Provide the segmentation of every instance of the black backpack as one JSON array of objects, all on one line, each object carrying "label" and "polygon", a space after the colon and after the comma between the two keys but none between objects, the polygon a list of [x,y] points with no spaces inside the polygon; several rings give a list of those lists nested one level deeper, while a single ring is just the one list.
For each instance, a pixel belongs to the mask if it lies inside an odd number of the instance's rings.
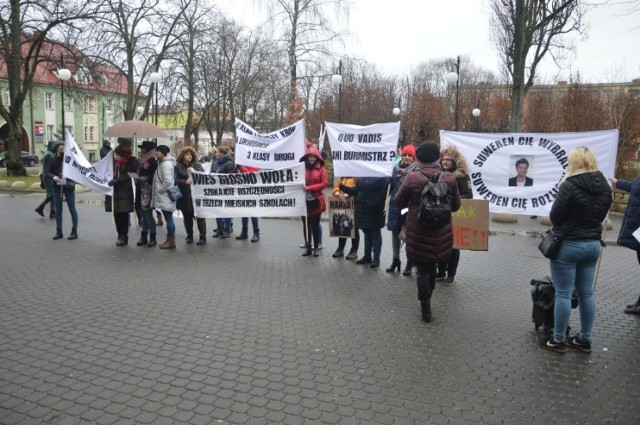
[{"label": "black backpack", "polygon": [[418,227],[419,226],[431,229],[437,229],[451,223],[451,207],[452,195],[446,182],[442,181],[442,171],[430,179],[425,176],[426,183],[421,193],[421,198],[417,218]]}]

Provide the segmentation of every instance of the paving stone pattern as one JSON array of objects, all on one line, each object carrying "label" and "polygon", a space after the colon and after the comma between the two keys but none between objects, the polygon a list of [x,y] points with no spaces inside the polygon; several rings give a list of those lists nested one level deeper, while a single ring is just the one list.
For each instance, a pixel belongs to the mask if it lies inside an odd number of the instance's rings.
[{"label": "paving stone pattern", "polygon": [[[391,260],[390,232],[384,230],[382,268],[374,270],[330,257],[338,242],[326,237],[320,258],[302,257],[300,220],[261,219],[262,241],[212,240],[210,226],[207,246],[185,245],[182,221],[177,221],[177,251],[135,247],[138,228],[132,228],[129,247],[115,247],[115,227],[110,216],[102,210],[95,194],[79,194],[80,236],[77,241],[52,241],[55,223],[32,212],[41,196],[0,196],[1,273],[0,294],[0,424],[448,424],[640,424],[640,318],[622,314],[624,305],[635,300],[640,292],[639,266],[634,252],[614,245],[607,247],[602,261],[597,292],[598,308],[592,355],[571,351],[564,356],[539,349],[531,316],[530,279],[548,274],[548,263],[536,250],[538,239],[504,231],[491,237],[489,252],[464,252],[454,286],[437,286],[433,299],[434,323],[421,323],[414,279],[383,271]],[[578,313],[574,310],[571,327],[579,329]],[[69,232],[70,217],[65,213],[65,237]],[[235,219],[235,232],[240,232],[240,219]],[[158,239],[162,242],[165,229],[161,226]]]}]

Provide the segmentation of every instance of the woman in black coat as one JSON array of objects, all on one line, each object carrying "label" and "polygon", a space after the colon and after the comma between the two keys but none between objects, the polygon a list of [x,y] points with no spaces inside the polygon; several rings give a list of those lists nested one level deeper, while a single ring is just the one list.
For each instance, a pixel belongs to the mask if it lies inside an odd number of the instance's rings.
[{"label": "woman in black coat", "polygon": [[130,139],[126,138],[118,138],[118,146],[114,151],[113,178],[108,184],[113,187],[113,199],[108,199],[105,207],[108,211],[113,210],[114,219],[118,236],[116,246],[124,246],[128,244],[129,214],[134,211],[134,190],[131,178],[130,173],[136,173],[138,165],[137,160],[132,154],[132,143]]},{"label": "woman in black coat", "polygon": [[341,191],[357,198],[355,209],[355,221],[358,228],[363,231],[364,237],[364,252],[363,257],[356,261],[356,264],[369,264],[370,268],[375,268],[379,267],[382,242],[381,230],[385,223],[385,206],[389,179],[385,177],[359,177],[355,187],[349,187],[342,184],[338,186]]},{"label": "woman in black coat", "polygon": [[[191,189],[192,180],[189,173],[193,170],[198,171],[204,171],[200,163],[198,163],[198,155],[194,148],[190,146],[185,146],[179,153],[177,158],[176,173],[176,181],[183,197],[177,200],[176,206],[183,214],[183,218],[185,229],[187,234],[186,243],[190,244],[193,243],[193,230],[194,212]],[[204,218],[197,218],[197,225],[199,233],[199,239],[196,245],[202,245],[206,244],[206,222]]]},{"label": "woman in black coat", "polygon": [[137,171],[135,207],[140,213],[142,229],[140,239],[136,245],[152,247],[157,245],[156,236],[156,223],[151,205],[153,177],[157,168],[157,162],[155,158],[155,143],[150,141],[145,141],[139,146],[140,152],[140,157]]}]

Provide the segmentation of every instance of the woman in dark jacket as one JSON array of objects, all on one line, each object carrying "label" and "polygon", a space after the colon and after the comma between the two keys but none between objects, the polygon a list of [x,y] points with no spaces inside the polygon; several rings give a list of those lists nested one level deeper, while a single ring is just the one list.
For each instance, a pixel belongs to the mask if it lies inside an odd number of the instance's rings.
[{"label": "woman in dark jacket", "polygon": [[[236,169],[234,160],[230,153],[229,148],[225,146],[222,146],[218,148],[216,153],[217,157],[216,161],[212,164],[211,173],[227,174],[235,173]],[[217,228],[213,235],[214,238],[220,237],[222,239],[229,238],[232,228],[232,218],[216,218]]]},{"label": "woman in dark jacket", "polygon": [[[193,147],[185,146],[179,153],[177,157],[176,174],[176,181],[183,197],[177,200],[176,204],[176,208],[182,211],[184,224],[187,235],[185,242],[189,244],[193,243],[193,222],[195,217],[194,212],[191,190],[190,186],[193,182],[189,173],[193,171],[198,171],[203,172],[204,170],[199,162],[197,153]],[[206,220],[203,218],[197,218],[197,225],[199,233],[199,239],[196,245],[202,245],[206,244]]]},{"label": "woman in dark jacket", "polygon": [[54,146],[54,157],[50,164],[48,171],[48,176],[53,182],[52,193],[53,191],[53,200],[55,208],[56,229],[56,233],[52,239],[57,240],[63,238],[62,229],[62,207],[63,197],[65,198],[72,220],[72,229],[68,239],[73,240],[77,239],[78,216],[75,205],[75,182],[66,178],[66,184],[60,186],[58,183],[63,177],[64,146],[64,141],[57,141]]},{"label": "woman in dark jacket", "polygon": [[[453,146],[448,146],[441,149],[440,158],[440,163],[443,170],[451,172],[455,177],[461,199],[470,199],[473,197],[467,163],[465,159],[459,151]],[[453,249],[449,260],[438,263],[438,272],[436,276],[436,280],[444,280],[445,284],[450,285],[454,283],[457,270],[460,258],[460,249]]]},{"label": "woman in dark jacket", "polygon": [[[627,202],[627,207],[623,219],[617,243],[621,245],[636,251],[638,261],[640,264],[640,242],[632,235],[640,226],[640,174],[634,181],[624,180],[619,180],[615,178],[610,178],[614,187],[630,194],[630,196]],[[634,304],[627,305],[624,313],[631,314],[640,314],[640,296]]]},{"label": "woman in dark jacket", "polygon": [[138,164],[136,159],[132,154],[132,143],[130,139],[126,138],[118,138],[118,145],[114,151],[113,178],[108,184],[113,187],[113,198],[105,207],[108,213],[112,209],[117,232],[118,236],[116,246],[124,246],[128,244],[129,214],[134,211],[134,190],[131,178],[130,173],[136,173]]},{"label": "woman in dark jacket", "polygon": [[[401,267],[400,252],[401,242],[400,237],[400,233],[405,222],[406,214],[401,214],[401,209],[397,208],[394,202],[390,202],[387,220],[387,229],[392,232],[392,249],[393,257],[392,264],[385,271],[392,274],[397,267],[399,272]],[[414,163],[416,154],[414,145],[410,144],[404,147],[401,152],[401,160],[394,168],[391,179],[390,199],[393,200],[402,182]],[[410,260],[407,260],[403,274],[405,276],[411,276],[412,265]]]},{"label": "woman in dark jacket", "polygon": [[[591,352],[591,335],[596,309],[596,302],[593,289],[596,267],[601,251],[602,223],[608,213],[612,200],[612,191],[602,173],[598,170],[597,159],[587,147],[578,147],[569,153],[566,176],[560,185],[549,215],[554,231],[563,239],[556,257],[550,260],[550,267],[555,290],[554,327],[553,335],[541,341],[541,347],[555,352],[564,353],[567,345],[587,353]],[[577,336],[566,339],[567,328],[571,312],[571,299],[574,289],[578,293],[581,329]]]},{"label": "woman in dark jacket", "polygon": [[363,257],[356,261],[356,264],[369,264],[370,268],[378,268],[382,243],[381,229],[385,223],[385,207],[388,183],[389,179],[385,177],[359,177],[356,183],[355,187],[349,187],[342,184],[339,187],[341,191],[357,198],[355,209],[355,221],[359,229],[363,231],[364,237],[364,250]]},{"label": "woman in dark jacket", "polygon": [[438,228],[426,228],[418,224],[418,213],[420,205],[422,191],[428,180],[442,173],[442,180],[448,185],[451,196],[451,211],[455,213],[460,207],[460,198],[456,181],[453,175],[449,172],[443,171],[438,161],[440,156],[440,150],[438,145],[431,143],[422,143],[416,150],[416,157],[419,162],[405,178],[394,199],[397,208],[409,208],[408,216],[406,220],[407,227],[406,231],[407,257],[416,265],[417,273],[418,299],[421,303],[422,321],[432,322],[432,317],[430,301],[435,285],[437,263],[448,259],[451,254],[453,243],[452,224],[448,223]]},{"label": "woman in dark jacket", "polygon": [[320,234],[320,220],[322,212],[326,210],[326,200],[323,191],[328,185],[328,178],[324,166],[324,162],[319,151],[313,147],[309,147],[305,154],[299,161],[305,163],[305,185],[304,190],[317,200],[312,202],[318,204],[311,209],[307,209],[307,216],[302,217],[305,234],[305,242],[308,246],[302,256],[311,256],[313,247],[313,256],[317,257],[319,253],[318,247]]},{"label": "woman in dark jacket", "polygon": [[155,158],[155,143],[150,141],[145,141],[139,146],[140,152],[140,158],[137,171],[135,204],[136,208],[140,212],[142,228],[140,240],[135,244],[138,246],[145,246],[152,247],[157,245],[156,236],[156,223],[151,205],[153,177],[157,167],[157,162]]}]

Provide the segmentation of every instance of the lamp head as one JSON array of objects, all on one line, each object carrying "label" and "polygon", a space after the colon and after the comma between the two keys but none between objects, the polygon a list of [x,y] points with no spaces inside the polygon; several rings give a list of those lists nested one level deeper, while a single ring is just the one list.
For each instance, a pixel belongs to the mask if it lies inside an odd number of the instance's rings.
[{"label": "lamp head", "polygon": [[62,81],[67,81],[71,78],[71,74],[70,70],[65,68],[62,68],[58,70],[57,78]]},{"label": "lamp head", "polygon": [[334,87],[340,86],[342,83],[342,75],[338,74],[334,74],[331,78],[331,82]]},{"label": "lamp head", "polygon": [[149,78],[151,83],[156,84],[160,82],[161,76],[159,72],[152,72]]}]

